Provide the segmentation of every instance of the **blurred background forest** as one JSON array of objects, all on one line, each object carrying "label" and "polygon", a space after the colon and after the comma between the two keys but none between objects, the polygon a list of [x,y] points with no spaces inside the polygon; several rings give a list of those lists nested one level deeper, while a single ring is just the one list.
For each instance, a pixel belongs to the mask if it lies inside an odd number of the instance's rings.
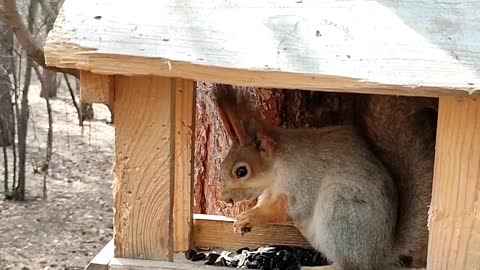
[{"label": "blurred background forest", "polygon": [[[111,110],[103,105],[81,103],[79,98],[80,88],[77,70],[51,68],[45,65],[43,46],[48,33],[52,29],[63,0],[0,0],[0,166],[1,172],[0,199],[0,269],[83,269],[89,261],[112,237],[112,205],[111,186],[113,179],[111,172],[114,155],[114,125]],[[210,100],[210,84],[198,82],[195,133],[194,212],[199,213],[233,216],[252,206],[253,202],[238,203],[232,207],[219,200],[218,170],[221,161],[230,146]],[[348,95],[326,94],[319,92],[245,88],[264,116],[275,125],[291,128],[302,127],[314,127],[349,122],[351,117]]]}]

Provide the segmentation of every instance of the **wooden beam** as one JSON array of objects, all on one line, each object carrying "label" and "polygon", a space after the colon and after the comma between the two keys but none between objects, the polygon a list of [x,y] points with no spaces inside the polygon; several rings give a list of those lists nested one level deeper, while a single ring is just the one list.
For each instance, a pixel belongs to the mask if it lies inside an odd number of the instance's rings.
[{"label": "wooden beam", "polygon": [[115,82],[115,140],[116,162],[114,170],[115,177],[114,188],[114,198],[115,218],[114,222],[115,256],[122,258],[130,258],[164,260],[173,260],[173,204],[175,143],[174,139],[175,123],[174,111],[175,93],[174,84],[170,78],[147,76],[133,77],[117,76]]},{"label": "wooden beam", "polygon": [[[183,263],[179,262],[171,263],[173,262],[164,262],[143,260],[127,259],[119,259],[115,258],[110,262],[109,269],[112,270],[157,270],[159,269],[166,270],[228,270],[234,269],[236,268],[215,266],[204,265],[203,262],[197,263],[187,262]],[[321,266],[319,267],[302,267],[301,270],[335,270],[334,266]]]},{"label": "wooden beam", "polygon": [[429,221],[429,227],[430,231],[427,270],[475,270],[480,269],[480,99],[444,97],[439,100],[439,109],[433,192]]},{"label": "wooden beam", "polygon": [[194,214],[194,227],[193,244],[195,248],[209,248],[236,249],[244,247],[256,248],[263,246],[274,244],[307,247],[311,247],[298,230],[292,225],[284,225],[276,224],[254,227],[251,232],[242,237],[240,235],[233,232],[233,225],[234,219],[221,216],[206,215]]},{"label": "wooden beam", "polygon": [[175,95],[176,99],[175,106],[175,176],[173,220],[174,224],[174,251],[185,251],[190,248],[191,242],[193,211],[193,157],[194,133],[195,93],[196,83],[189,80],[175,79]]},{"label": "wooden beam", "polygon": [[439,1],[410,1],[342,0],[303,1],[213,0],[164,1],[138,0],[134,6],[114,0],[68,0],[62,7],[54,28],[49,34],[45,48],[47,65],[88,70],[96,73],[180,77],[200,81],[209,81],[240,85],[274,88],[323,89],[349,92],[436,96],[480,94],[480,78],[477,72],[480,68],[480,18],[477,1],[449,0]]},{"label": "wooden beam", "polygon": [[[109,265],[109,270],[156,270],[160,269],[165,270],[219,270],[230,270],[233,268],[214,266],[205,265],[201,262],[194,263],[190,262],[186,262],[182,263],[178,262],[166,262],[147,260],[127,259],[113,258]],[[184,256],[183,254],[179,254],[179,256]]]},{"label": "wooden beam", "polygon": [[[160,269],[165,270],[228,270],[235,269],[236,268],[215,266],[204,265],[202,261],[196,262],[191,262],[184,259],[177,260],[176,259],[174,263],[170,262],[152,261],[147,260],[125,259],[113,258],[109,265],[109,270],[156,270]],[[331,265],[326,266],[302,267],[301,266],[301,270],[336,270],[335,266]],[[183,256],[183,254],[178,254],[175,258],[179,258]],[[402,270],[416,270],[414,269],[406,268],[402,268]],[[424,269],[415,269],[418,270],[426,270]]]},{"label": "wooden beam", "polygon": [[114,256],[114,243],[113,239],[108,242],[108,243],[90,262],[84,270],[108,270],[109,263],[110,261]]},{"label": "wooden beam", "polygon": [[80,98],[81,102],[86,103],[101,103],[113,108],[114,102],[114,98],[115,80],[114,76],[110,76],[106,75],[96,74],[89,71],[84,71],[84,70],[80,72]]}]

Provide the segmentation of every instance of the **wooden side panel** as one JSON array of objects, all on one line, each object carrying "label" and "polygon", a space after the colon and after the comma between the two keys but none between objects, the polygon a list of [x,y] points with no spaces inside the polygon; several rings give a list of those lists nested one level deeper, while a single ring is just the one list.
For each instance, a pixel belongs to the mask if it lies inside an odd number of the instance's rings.
[{"label": "wooden side panel", "polygon": [[115,249],[115,257],[160,260],[173,260],[173,224],[172,211],[173,206],[174,152],[174,136],[175,124],[173,103],[175,98],[174,86],[170,78],[147,76],[131,77],[117,76],[115,82],[115,114],[116,124],[115,147],[116,155],[114,193],[115,221],[114,229]]},{"label": "wooden side panel", "polygon": [[236,249],[244,247],[257,248],[263,246],[275,244],[280,245],[288,245],[306,247],[311,247],[295,226],[286,224],[272,224],[254,227],[251,232],[242,237],[238,234],[234,233],[233,228],[233,219],[221,216],[194,214],[194,229],[193,244],[195,248],[211,248]]},{"label": "wooden side panel", "polygon": [[429,240],[428,265],[428,270],[480,270],[480,100],[476,99],[447,97],[440,99],[439,116],[432,203],[429,220],[430,236]]},{"label": "wooden side panel", "polygon": [[193,122],[194,116],[195,89],[196,83],[190,80],[176,79],[175,84],[175,176],[173,221],[174,223],[174,251],[185,251],[189,249],[191,242],[191,236],[193,213],[193,194],[192,190],[193,180],[193,156],[194,126]]},{"label": "wooden side panel", "polygon": [[80,71],[80,79],[81,89],[80,98],[81,102],[88,103],[101,103],[106,105],[110,107],[113,106],[114,98],[115,76],[105,75],[96,74],[89,71]]}]

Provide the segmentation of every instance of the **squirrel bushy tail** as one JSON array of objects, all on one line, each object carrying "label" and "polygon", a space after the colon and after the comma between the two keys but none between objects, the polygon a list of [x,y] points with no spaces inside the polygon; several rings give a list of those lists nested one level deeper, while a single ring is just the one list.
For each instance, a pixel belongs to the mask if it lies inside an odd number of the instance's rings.
[{"label": "squirrel bushy tail", "polygon": [[364,129],[367,138],[376,153],[383,162],[394,178],[399,192],[399,205],[396,229],[396,236],[394,248],[394,258],[408,257],[412,259],[412,266],[425,266],[428,238],[427,218],[431,197],[433,173],[434,153],[436,130],[437,99],[429,98],[387,96],[379,95],[361,96],[358,108],[361,112],[360,126]]}]

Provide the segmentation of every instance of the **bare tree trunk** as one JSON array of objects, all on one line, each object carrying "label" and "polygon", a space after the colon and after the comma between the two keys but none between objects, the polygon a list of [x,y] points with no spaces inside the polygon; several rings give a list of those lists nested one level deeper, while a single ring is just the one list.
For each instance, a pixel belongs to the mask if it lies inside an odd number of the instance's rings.
[{"label": "bare tree trunk", "polygon": [[[20,113],[18,121],[18,152],[19,156],[18,173],[18,184],[15,190],[14,199],[21,201],[25,200],[26,176],[26,143],[28,126],[29,112],[29,106],[28,95],[31,81],[33,64],[33,57],[28,57],[25,71],[24,80],[24,85],[22,94],[21,107]],[[30,3],[28,17],[28,31],[32,32],[33,30],[34,21],[38,2],[34,0],[31,0]]]},{"label": "bare tree trunk", "polygon": [[[18,132],[17,128],[18,120],[20,116],[20,111],[18,103],[19,101],[19,95],[21,82],[20,82],[22,70],[22,54],[12,59],[13,73],[12,72],[14,84],[14,99],[11,105],[11,109],[14,120],[14,131],[13,135],[18,137]],[[12,165],[13,169],[12,186],[11,190],[14,191],[16,187],[17,172],[18,168],[17,166],[18,162],[17,153],[18,155],[18,149],[17,144],[14,138],[12,145],[13,159]],[[12,199],[11,195],[8,199]]]},{"label": "bare tree trunk", "polygon": [[56,72],[45,69],[43,70],[43,74],[42,76],[44,81],[44,85],[41,89],[40,96],[43,98],[52,98],[56,97],[57,93],[57,74]]},{"label": "bare tree trunk", "polygon": [[30,86],[32,71],[33,61],[30,57],[27,60],[22,98],[21,105],[21,109],[18,124],[18,152],[19,156],[18,173],[18,184],[15,191],[14,199],[21,201],[25,200],[25,196],[26,176],[25,177],[26,169],[26,142],[28,126],[29,112],[29,108],[28,95]]},{"label": "bare tree trunk", "polygon": [[12,111],[10,107],[11,89],[11,84],[9,76],[7,70],[2,67],[0,62],[0,122],[2,122],[2,128],[0,131],[0,146],[10,146],[13,141],[13,129],[14,131],[13,124],[14,126]]},{"label": "bare tree trunk", "polygon": [[[0,129],[0,146],[10,146],[13,142],[13,138],[14,124],[12,110],[10,109],[11,97],[11,82],[9,74],[11,74],[12,70],[11,64],[12,60],[13,34],[5,23],[0,19],[0,120],[2,125],[2,129]],[[0,3],[0,9],[2,6],[0,1]]]},{"label": "bare tree trunk", "polygon": [[[2,146],[4,163],[4,192],[7,197],[9,193],[9,180],[8,161],[7,148],[5,140],[5,136],[0,137],[0,138]],[[4,135],[4,128],[3,121],[0,121],[0,133],[1,131]]]},{"label": "bare tree trunk", "polygon": [[51,160],[52,156],[53,142],[53,120],[52,111],[49,98],[48,96],[45,98],[48,116],[48,123],[47,144],[46,155],[45,164],[44,168],[42,168],[44,178],[43,179],[43,199],[46,200],[47,198],[47,179]]}]

